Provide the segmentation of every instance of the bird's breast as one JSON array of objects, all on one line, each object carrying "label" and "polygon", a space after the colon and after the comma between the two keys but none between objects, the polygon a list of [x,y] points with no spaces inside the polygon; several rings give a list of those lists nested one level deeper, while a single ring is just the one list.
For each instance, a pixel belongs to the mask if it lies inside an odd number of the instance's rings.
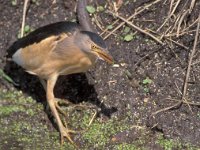
[{"label": "bird's breast", "polygon": [[67,65],[63,67],[62,66],[62,70],[58,73],[61,75],[64,75],[78,73],[85,72],[91,68],[94,64],[93,60],[88,57],[84,56],[86,57],[78,58],[80,59],[75,58],[74,60],[71,60],[73,63],[69,65]]}]

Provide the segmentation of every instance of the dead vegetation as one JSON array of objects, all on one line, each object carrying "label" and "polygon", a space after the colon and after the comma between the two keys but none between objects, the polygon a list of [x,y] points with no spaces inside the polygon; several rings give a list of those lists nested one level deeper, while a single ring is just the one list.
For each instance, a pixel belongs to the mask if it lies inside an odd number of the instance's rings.
[{"label": "dead vegetation", "polygon": [[[180,100],[174,98],[178,102],[171,106],[161,109],[151,114],[155,115],[159,113],[179,107],[183,104],[187,104],[190,111],[192,106],[200,106],[200,103],[189,102],[190,97],[187,97],[187,91],[190,74],[193,65],[195,65],[200,61],[196,59],[196,63],[194,63],[194,57],[197,52],[197,44],[199,40],[199,33],[200,15],[194,17],[194,8],[197,1],[195,0],[188,1],[188,0],[183,1],[179,0],[165,0],[164,2],[161,0],[155,0],[155,1],[145,4],[141,6],[134,11],[133,15],[127,17],[127,18],[120,16],[118,10],[122,5],[123,1],[117,1],[117,3],[109,3],[109,8],[112,10],[107,10],[107,12],[117,18],[112,24],[112,26],[116,26],[112,30],[108,32],[108,28],[102,31],[101,35],[106,39],[113,34],[125,24],[126,24],[136,31],[146,35],[148,37],[152,38],[156,42],[167,47],[174,47],[176,45],[185,49],[188,50],[190,54],[188,60],[188,65],[185,71],[185,77],[182,89],[179,93],[182,95]],[[151,7],[159,2],[163,2],[164,6],[167,2],[171,4],[168,11],[168,15],[163,18],[165,18],[162,24],[153,31],[152,29],[144,28],[144,29],[139,27],[134,24],[134,20],[136,20],[138,15],[146,10],[151,9]],[[192,35],[190,34],[195,34],[194,38],[193,47],[192,49],[182,43],[180,37],[187,36]],[[145,57],[149,56],[148,53]],[[197,3],[196,7],[199,5]]]}]

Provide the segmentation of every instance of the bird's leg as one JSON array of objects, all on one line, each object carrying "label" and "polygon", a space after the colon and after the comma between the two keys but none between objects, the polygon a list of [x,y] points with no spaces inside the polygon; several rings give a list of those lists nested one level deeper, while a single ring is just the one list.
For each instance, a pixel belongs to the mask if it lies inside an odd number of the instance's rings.
[{"label": "bird's leg", "polygon": [[[64,115],[66,116],[66,114],[61,108],[59,105],[59,103],[63,104],[63,105],[67,106],[72,103],[67,100],[64,100],[56,98],[54,98],[55,102],[55,105],[56,107],[59,111],[60,112]],[[42,85],[45,91],[46,93],[47,91],[47,83],[44,79],[40,78],[39,77],[40,82]]]},{"label": "bird's leg", "polygon": [[54,117],[55,117],[60,133],[61,137],[61,144],[63,144],[64,140],[64,138],[67,138],[71,143],[75,145],[73,141],[70,136],[70,133],[75,133],[75,131],[70,130],[66,127],[68,126],[64,126],[61,120],[58,112],[56,108],[56,102],[53,100],[55,99],[53,91],[55,84],[57,80],[57,75],[55,75],[51,77],[47,80],[47,101]]},{"label": "bird's leg", "polygon": [[[95,116],[96,118],[97,110],[93,107],[88,106],[81,104],[73,104],[69,101],[67,99],[63,100],[58,98],[54,98],[55,102],[55,106],[58,111],[66,117],[67,117],[67,116],[66,112],[62,110],[63,109],[59,106],[62,105],[68,106],[72,107],[70,109],[72,112],[74,109],[79,110],[90,108],[90,109],[94,109],[94,114],[91,119],[88,125],[89,126],[91,125],[94,120]],[[39,78],[40,81],[42,85],[46,92],[47,92],[47,82],[43,79]]]},{"label": "bird's leg", "polygon": [[[94,108],[86,105],[80,104],[74,104],[68,100],[66,99],[63,100],[58,98],[54,98],[56,103],[56,106],[59,110],[60,112],[61,109],[59,105],[59,104],[62,105],[68,106],[71,105],[69,106],[73,108],[71,109],[75,109],[80,110],[81,108],[85,109],[90,108]],[[40,81],[42,85],[46,92],[47,85],[46,81],[43,79],[39,78]],[[61,113],[63,113],[62,111]]]}]

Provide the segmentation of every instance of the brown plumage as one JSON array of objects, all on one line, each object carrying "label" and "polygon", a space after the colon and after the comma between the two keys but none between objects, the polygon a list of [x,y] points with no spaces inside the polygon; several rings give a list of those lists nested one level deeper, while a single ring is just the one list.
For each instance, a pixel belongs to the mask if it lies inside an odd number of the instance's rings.
[{"label": "brown plumage", "polygon": [[113,61],[112,57],[107,53],[106,46],[102,38],[95,33],[87,31],[82,31],[81,27],[78,24],[70,22],[60,22],[52,24],[40,28],[31,33],[27,36],[19,40],[13,44],[10,51],[13,61],[30,73],[39,76],[40,80],[46,91],[47,100],[53,115],[55,117],[61,136],[61,144],[65,136],[69,141],[73,143],[70,137],[69,133],[73,132],[63,125],[59,115],[57,109],[60,109],[54,96],[53,90],[59,75],[66,75],[76,73],[84,72],[94,65],[97,58],[101,58],[111,64]]}]

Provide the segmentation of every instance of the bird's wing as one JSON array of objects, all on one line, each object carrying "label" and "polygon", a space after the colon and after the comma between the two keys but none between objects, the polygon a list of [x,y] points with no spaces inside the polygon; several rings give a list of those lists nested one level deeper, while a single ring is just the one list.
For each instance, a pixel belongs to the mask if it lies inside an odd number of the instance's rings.
[{"label": "bird's wing", "polygon": [[69,35],[65,33],[58,35],[54,36],[54,35],[44,39],[37,43],[34,43],[18,50],[17,51],[13,56],[13,61],[15,62],[22,67],[27,70],[33,70],[37,69],[45,63],[48,58],[53,52],[53,50],[57,47],[58,43],[64,39],[70,38],[69,37]]},{"label": "bird's wing", "polygon": [[44,40],[49,38],[50,37],[55,36],[59,36],[59,35],[64,33],[69,34],[73,34],[73,33],[81,30],[81,27],[77,24],[76,23],[63,21],[64,22],[59,22],[47,25],[39,28],[35,30],[26,36],[16,41],[7,51],[7,57],[12,57],[13,54],[18,50],[22,48],[29,47],[27,46],[33,45],[39,43]]}]

